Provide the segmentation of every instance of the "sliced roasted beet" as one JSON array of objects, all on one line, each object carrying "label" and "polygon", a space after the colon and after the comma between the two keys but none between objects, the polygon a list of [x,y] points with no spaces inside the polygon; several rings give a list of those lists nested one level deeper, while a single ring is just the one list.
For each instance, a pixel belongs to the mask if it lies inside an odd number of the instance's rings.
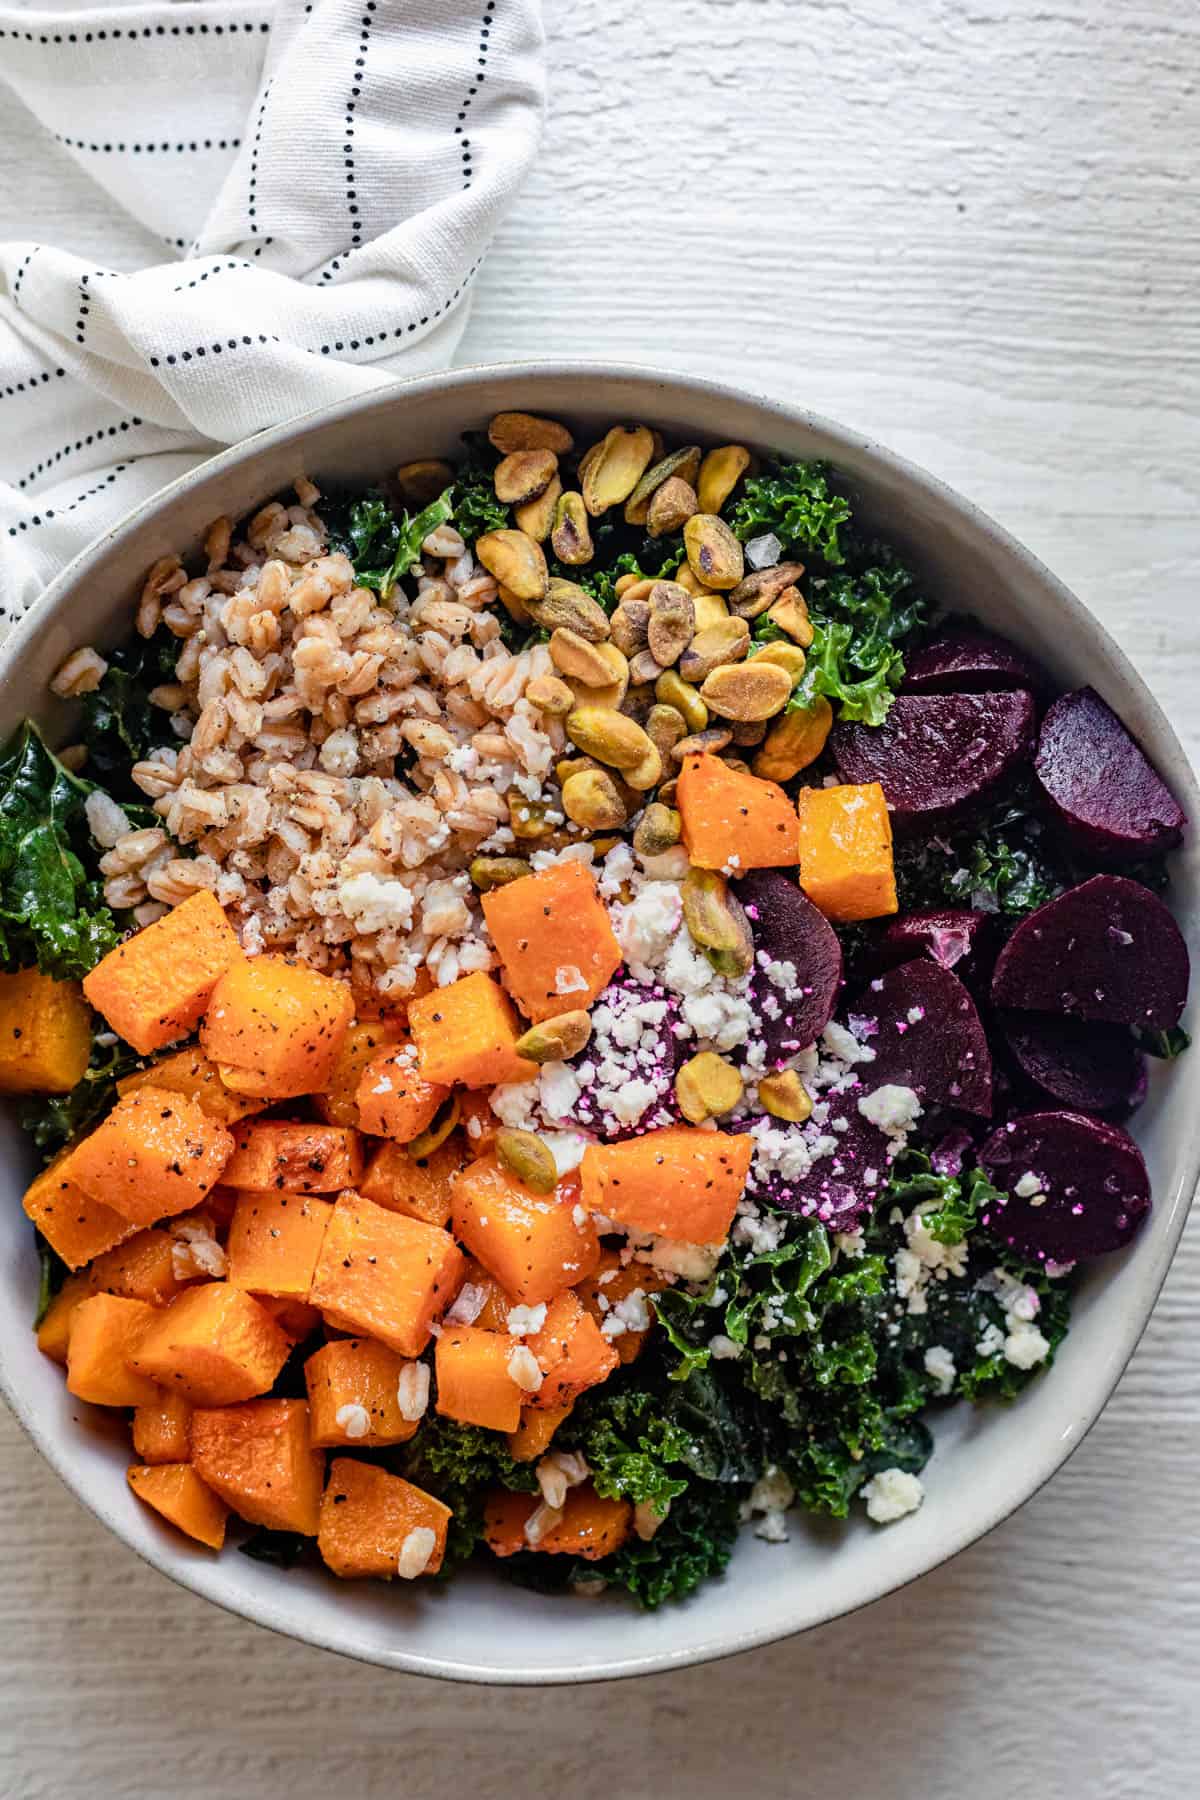
[{"label": "sliced roasted beet", "polygon": [[987,794],[1009,771],[1032,752],[1035,704],[1027,691],[982,694],[899,695],[881,726],[839,723],[830,737],[839,772],[845,781],[857,784],[880,782],[895,821],[921,823],[949,817]]},{"label": "sliced roasted beet", "polygon": [[1063,1105],[1083,1111],[1110,1112],[1131,1110],[1143,1098],[1146,1082],[1145,1060],[1127,1027],[1042,1013],[1008,1012],[1002,1018],[1003,1028],[1014,1057],[1025,1075]]},{"label": "sliced roasted beet", "polygon": [[1063,1263],[1104,1254],[1128,1243],[1151,1208],[1149,1181],[1143,1158],[1132,1138],[1122,1128],[1069,1110],[1025,1114],[993,1132],[981,1148],[979,1160],[990,1181],[1008,1195],[1005,1201],[981,1216],[985,1226],[1023,1256]]},{"label": "sliced roasted beet", "polygon": [[992,1061],[985,1032],[971,997],[955,974],[931,960],[921,959],[902,964],[871,982],[852,1015],[859,1035],[859,1019],[874,1020],[876,1028],[864,1038],[875,1051],[875,1060],[861,1071],[873,1087],[894,1084],[913,1088],[924,1106],[948,1104],[987,1118],[992,1114]]},{"label": "sliced roasted beet", "polygon": [[1188,994],[1189,956],[1182,934],[1164,903],[1144,885],[1116,875],[1098,875],[1042,905],[1021,922],[998,957],[991,994],[999,1006],[1049,1012],[1155,1030],[1169,1030],[1178,1023]]},{"label": "sliced roasted beet", "polygon": [[960,630],[945,633],[907,657],[903,693],[983,692],[1016,689],[1037,689],[1045,686],[1045,676],[1030,659],[1005,639],[978,631]]},{"label": "sliced roasted beet", "polygon": [[835,1145],[828,1153],[816,1156],[804,1172],[786,1168],[760,1174],[756,1156],[746,1188],[748,1196],[784,1211],[817,1218],[832,1231],[851,1231],[869,1215],[881,1197],[896,1147],[884,1132],[857,1113],[857,1101],[864,1089],[857,1086],[851,1092],[834,1097],[822,1132],[814,1134],[812,1128],[781,1127],[800,1138]]},{"label": "sliced roasted beet", "polygon": [[923,955],[953,972],[968,985],[989,978],[999,934],[997,914],[970,909],[944,908],[916,911],[893,919],[883,928],[871,950],[879,968],[890,967]]},{"label": "sliced roasted beet", "polygon": [[1091,687],[1061,696],[1050,706],[1042,723],[1034,769],[1045,797],[1071,838],[1086,852],[1100,861],[1141,860],[1178,844],[1186,818],[1176,799],[1117,716]]},{"label": "sliced roasted beet", "polygon": [[776,1066],[815,1041],[831,1017],[842,975],[842,954],[839,939],[830,924],[792,878],[777,870],[754,871],[737,882],[735,891],[750,920],[756,955],[753,988],[757,1027],[765,1042],[769,1061]]}]

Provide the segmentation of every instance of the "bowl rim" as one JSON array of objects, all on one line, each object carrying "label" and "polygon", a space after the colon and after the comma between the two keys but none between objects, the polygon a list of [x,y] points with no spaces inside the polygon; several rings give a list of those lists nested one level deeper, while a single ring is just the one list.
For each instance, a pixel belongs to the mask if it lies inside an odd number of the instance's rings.
[{"label": "bowl rim", "polygon": [[[270,1598],[217,1591],[208,1578],[214,1564],[179,1562],[141,1541],[77,1480],[57,1426],[45,1425],[10,1378],[0,1333],[0,1390],[23,1430],[80,1504],[153,1569],[185,1589],[258,1626],[369,1665],[436,1679],[494,1686],[551,1687],[622,1679],[696,1666],[747,1652],[857,1613],[946,1564],[1018,1511],[1057,1473],[1097,1422],[1141,1340],[1176,1252],[1200,1175],[1200,1120],[1198,1116],[1175,1158],[1181,1171],[1172,1193],[1159,1200],[1155,1262],[1144,1271],[1141,1311],[1125,1319],[1103,1379],[1070,1430],[1045,1448],[1033,1483],[948,1533],[936,1556],[905,1554],[901,1540],[889,1576],[847,1604],[825,1603],[789,1624],[773,1623],[698,1639],[680,1648],[630,1654],[582,1668],[506,1667],[481,1659],[469,1664],[406,1649],[355,1644],[348,1633],[296,1621]],[[650,401],[657,385],[717,405],[753,405],[790,426],[818,433],[835,445],[864,457],[947,509],[1023,567],[1070,620],[1097,638],[1114,673],[1135,693],[1160,741],[1173,749],[1186,785],[1185,812],[1200,820],[1200,785],[1173,727],[1146,683],[1100,621],[1042,561],[980,507],[914,462],[839,421],[740,384],[649,364],[581,358],[548,358],[463,365],[440,373],[409,377],[270,427],[198,463],[115,521],[63,568],[0,646],[0,680],[16,667],[48,618],[102,552],[117,551],[149,521],[167,515],[186,492],[319,428],[362,419],[446,390],[470,391],[498,381],[578,380],[643,386]],[[1200,1089],[1200,1064],[1193,1082]]]}]

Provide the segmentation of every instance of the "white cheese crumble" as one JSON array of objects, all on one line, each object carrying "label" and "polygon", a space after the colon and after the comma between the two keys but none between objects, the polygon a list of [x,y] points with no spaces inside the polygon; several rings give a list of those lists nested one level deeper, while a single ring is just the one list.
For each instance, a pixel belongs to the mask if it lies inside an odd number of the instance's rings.
[{"label": "white cheese crumble", "polygon": [[775,1465],[769,1465],[754,1485],[740,1512],[743,1523],[760,1514],[753,1533],[768,1542],[785,1542],[788,1538],[785,1514],[796,1498],[793,1485],[786,1475]]},{"label": "white cheese crumble", "polygon": [[898,1468],[890,1468],[874,1476],[862,1489],[868,1515],[875,1523],[884,1524],[894,1522],[917,1510],[925,1496],[922,1484],[917,1477]]},{"label": "white cheese crumble", "polygon": [[514,1348],[508,1358],[506,1368],[509,1376],[524,1393],[537,1393],[543,1384],[543,1372],[532,1350],[522,1343]]},{"label": "white cheese crumble", "polygon": [[648,979],[653,966],[661,960],[678,938],[683,916],[681,890],[672,882],[650,881],[628,903],[615,906],[612,910],[613,929],[626,961],[638,979]]},{"label": "white cheese crumble", "polygon": [[488,1296],[487,1289],[481,1285],[469,1281],[464,1283],[454,1301],[443,1317],[446,1324],[468,1326],[474,1323],[485,1306]]},{"label": "white cheese crumble", "polygon": [[602,1335],[610,1340],[624,1334],[628,1331],[640,1333],[649,1330],[654,1321],[643,1289],[635,1288],[624,1298],[611,1307],[600,1328]]},{"label": "white cheese crumble", "polygon": [[370,1415],[365,1407],[357,1403],[347,1403],[338,1408],[335,1414],[335,1424],[349,1440],[356,1440],[365,1437],[370,1429]]},{"label": "white cheese crumble", "polygon": [[923,1214],[936,1209],[936,1199],[921,1203],[903,1222],[906,1245],[895,1252],[893,1262],[896,1290],[899,1298],[905,1301],[909,1315],[920,1315],[927,1312],[926,1288],[931,1280],[944,1281],[949,1278],[962,1276],[966,1271],[969,1247],[964,1239],[949,1245],[940,1244],[925,1228]]},{"label": "white cheese crumble", "polygon": [[407,930],[412,922],[414,910],[414,894],[401,880],[380,877],[372,873],[364,872],[349,877],[341,882],[337,890],[337,905],[354,924],[358,932],[363,935],[390,930]]},{"label": "white cheese crumble", "polygon": [[516,1305],[509,1309],[506,1321],[508,1333],[516,1337],[532,1336],[541,1331],[545,1323],[547,1308],[545,1302],[534,1305]]},{"label": "white cheese crumble", "polygon": [[576,992],[587,992],[589,984],[578,965],[565,964],[557,967],[555,977],[555,993],[561,997]]},{"label": "white cheese crumble", "polygon": [[415,1422],[423,1418],[427,1410],[431,1384],[431,1371],[427,1364],[420,1362],[412,1362],[405,1365],[400,1374],[397,1389],[397,1401],[401,1415],[406,1421]]},{"label": "white cheese crumble", "polygon": [[1014,1195],[1021,1198],[1029,1198],[1041,1192],[1043,1187],[1042,1179],[1032,1171],[1024,1172],[1014,1186]]},{"label": "white cheese crumble", "polygon": [[741,1357],[743,1353],[743,1346],[723,1334],[717,1334],[708,1340],[708,1349],[712,1357],[717,1360],[735,1360]]},{"label": "white cheese crumble", "polygon": [[905,1134],[911,1129],[923,1111],[916,1092],[910,1087],[896,1084],[884,1084],[870,1093],[859,1098],[856,1106],[860,1115],[889,1135]]},{"label": "white cheese crumble", "polygon": [[706,1281],[711,1277],[724,1248],[724,1243],[700,1245],[657,1237],[636,1246],[635,1251],[636,1260],[647,1262],[662,1273],[672,1274],[689,1281]]},{"label": "white cheese crumble", "polygon": [[409,1531],[402,1543],[397,1563],[397,1574],[403,1579],[412,1580],[425,1573],[436,1548],[437,1541],[435,1532],[430,1527],[418,1526]]},{"label": "white cheese crumble", "polygon": [[927,1348],[924,1355],[924,1366],[926,1373],[937,1383],[936,1392],[939,1397],[947,1397],[953,1390],[957,1372],[955,1361],[949,1350],[941,1345],[932,1345]]}]

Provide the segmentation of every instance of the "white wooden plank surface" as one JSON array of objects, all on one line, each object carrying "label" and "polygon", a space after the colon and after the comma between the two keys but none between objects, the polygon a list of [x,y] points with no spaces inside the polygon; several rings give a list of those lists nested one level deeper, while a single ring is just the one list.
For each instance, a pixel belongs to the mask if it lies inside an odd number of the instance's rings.
[{"label": "white wooden plank surface", "polygon": [[[560,0],[550,7],[553,112],[539,165],[481,280],[464,355],[484,360],[555,353],[610,354],[722,374],[805,401],[908,452],[994,511],[1090,601],[1150,680],[1196,753],[1200,641],[1195,609],[1200,503],[1200,227],[1196,207],[1200,14],[1174,0],[972,0],[673,0]],[[5,1416],[0,1421],[0,1793],[26,1800],[158,1800],[158,1796],[431,1796],[465,1790],[534,1800],[675,1794],[998,1800],[1032,1787],[1043,1800],[1181,1799],[1196,1793],[1199,1753],[1200,1219],[1189,1233],[1148,1334],[1111,1407],[1068,1469],[1016,1519],[921,1585],[820,1633],[713,1668],[612,1688],[542,1695],[455,1690],[372,1672],[269,1637],[175,1590],[118,1548],[65,1494]],[[0,121],[0,193],[27,201],[26,229],[52,234],[61,191],[27,192],[24,149]]]}]

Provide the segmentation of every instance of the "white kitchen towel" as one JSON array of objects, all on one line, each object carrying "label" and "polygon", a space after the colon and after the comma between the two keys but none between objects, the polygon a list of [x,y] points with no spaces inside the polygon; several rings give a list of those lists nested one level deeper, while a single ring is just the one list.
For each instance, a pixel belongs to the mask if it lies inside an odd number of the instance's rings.
[{"label": "white kitchen towel", "polygon": [[190,0],[36,9],[0,2],[0,114],[19,117],[21,161],[70,158],[63,185],[112,222],[101,263],[69,246],[96,241],[83,207],[54,223],[58,245],[38,241],[39,220],[22,211],[25,184],[0,167],[0,269],[0,633],[35,600],[48,579],[111,521],[205,456],[284,418],[449,363],[464,326],[472,279],[536,149],[542,106],[542,36],[538,0]]}]

